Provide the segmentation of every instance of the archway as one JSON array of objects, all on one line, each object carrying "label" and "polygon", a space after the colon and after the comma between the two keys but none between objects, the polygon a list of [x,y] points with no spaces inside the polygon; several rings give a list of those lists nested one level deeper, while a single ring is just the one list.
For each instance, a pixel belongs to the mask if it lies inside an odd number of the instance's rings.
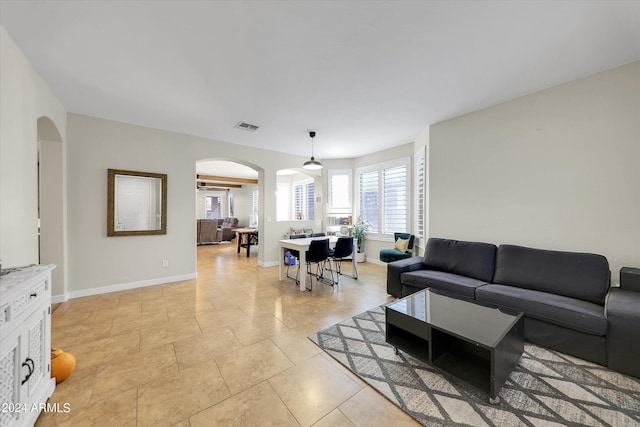
[{"label": "archway", "polygon": [[[236,227],[240,228],[249,227],[258,229],[258,235],[261,231],[260,213],[263,207],[261,185],[261,178],[264,173],[263,169],[253,164],[241,160],[226,158],[212,158],[196,161],[196,186],[197,190],[196,203],[196,220],[205,219],[216,219],[235,218],[237,222]],[[236,237],[232,231],[226,230],[214,237],[215,242],[205,242],[213,237],[210,232],[199,229],[197,233],[199,244],[227,242]],[[252,253],[260,252],[260,242],[256,252],[252,248]]]},{"label": "archway", "polygon": [[44,115],[37,120],[38,150],[38,202],[39,246],[39,264],[57,264],[52,274],[52,295],[64,301],[66,292],[66,233],[64,209],[64,154],[62,137],[53,121]]}]

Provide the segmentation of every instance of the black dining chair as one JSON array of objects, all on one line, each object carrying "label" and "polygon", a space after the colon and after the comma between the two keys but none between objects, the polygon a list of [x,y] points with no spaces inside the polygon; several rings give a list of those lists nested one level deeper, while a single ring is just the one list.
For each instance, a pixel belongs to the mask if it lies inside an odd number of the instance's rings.
[{"label": "black dining chair", "polygon": [[[331,252],[331,256],[332,260],[337,272],[336,283],[339,283],[339,276],[342,275],[341,268],[342,260],[352,256],[354,247],[353,242],[353,237],[340,237],[337,241],[335,247]],[[355,276],[353,277],[357,280],[358,276],[357,269],[357,264],[353,263]]]},{"label": "black dining chair", "polygon": [[[297,262],[298,268],[296,272],[296,278],[295,276],[296,283],[298,282],[299,268],[300,270],[299,261],[300,255],[299,251],[295,250],[289,250],[290,254],[294,257],[296,258]],[[301,235],[291,235],[290,234],[289,239],[300,239],[308,237],[304,234],[299,234]],[[286,275],[289,279],[294,277],[289,276],[289,269],[290,265],[288,264],[287,264],[287,270]]]},{"label": "black dining chair", "polygon": [[[308,252],[306,250],[306,261],[307,273],[310,277],[311,288],[308,290],[312,290],[312,264],[316,264],[316,272],[315,274],[316,280],[323,278],[324,268],[326,262],[330,256],[329,239],[319,239],[311,241]],[[335,283],[333,279],[333,272],[330,268],[331,278],[331,286]]]},{"label": "black dining chair", "polygon": [[326,235],[325,233],[319,232],[317,233],[312,233],[308,236],[311,237],[325,237]]}]

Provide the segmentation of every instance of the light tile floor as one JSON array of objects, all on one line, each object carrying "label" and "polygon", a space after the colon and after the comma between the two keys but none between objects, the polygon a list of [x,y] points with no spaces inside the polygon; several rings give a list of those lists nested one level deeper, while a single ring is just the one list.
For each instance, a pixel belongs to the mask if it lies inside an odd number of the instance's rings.
[{"label": "light tile floor", "polygon": [[[315,346],[306,337],[314,332],[388,301],[385,266],[366,263],[359,265],[359,281],[342,275],[337,293],[325,285],[314,286],[314,292],[300,292],[292,280],[278,281],[278,267],[264,268],[257,266],[257,258],[236,254],[235,244],[198,247],[198,279],[71,300],[56,307],[52,317],[52,345],[74,354],[77,360],[76,372],[58,386],[49,403],[70,403],[70,413],[43,413],[36,426],[312,426],[416,426],[415,421]],[[351,264],[345,263],[344,270],[350,274]]]}]

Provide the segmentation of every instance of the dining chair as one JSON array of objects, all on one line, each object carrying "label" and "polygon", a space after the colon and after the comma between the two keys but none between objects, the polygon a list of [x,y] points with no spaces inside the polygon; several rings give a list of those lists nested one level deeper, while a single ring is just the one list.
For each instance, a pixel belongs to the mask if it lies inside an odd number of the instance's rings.
[{"label": "dining chair", "polygon": [[[337,241],[334,249],[332,250],[330,255],[332,259],[337,272],[336,283],[339,283],[339,276],[342,275],[341,268],[342,260],[352,256],[354,247],[353,242],[353,237],[339,237]],[[355,275],[354,277],[357,281],[358,276],[357,269],[357,264],[354,262],[353,266]]]},{"label": "dining chair", "polygon": [[[309,290],[313,289],[312,264],[316,264],[316,274],[315,272],[316,281],[323,278],[325,264],[330,256],[329,239],[320,239],[311,241],[309,249],[306,253],[306,260],[307,274],[309,275],[311,287]],[[331,276],[331,287],[335,284],[333,277],[333,270],[329,269]]]}]

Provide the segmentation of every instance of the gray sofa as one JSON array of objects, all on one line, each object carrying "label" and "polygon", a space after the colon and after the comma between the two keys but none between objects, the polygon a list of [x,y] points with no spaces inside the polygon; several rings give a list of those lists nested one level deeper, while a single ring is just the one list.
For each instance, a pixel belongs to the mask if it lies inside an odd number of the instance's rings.
[{"label": "gray sofa", "polygon": [[640,354],[640,343],[629,344],[628,339],[640,336],[640,316],[639,311],[640,293],[627,291],[615,294],[615,304],[606,304],[610,288],[610,273],[608,261],[604,256],[592,254],[543,250],[511,245],[497,246],[487,243],[430,238],[423,257],[415,257],[390,263],[387,267],[387,292],[396,297],[402,297],[429,287],[454,297],[483,302],[524,313],[524,336],[527,341],[606,366],[612,360],[611,368],[640,377],[640,368],[630,361],[627,354]]}]

